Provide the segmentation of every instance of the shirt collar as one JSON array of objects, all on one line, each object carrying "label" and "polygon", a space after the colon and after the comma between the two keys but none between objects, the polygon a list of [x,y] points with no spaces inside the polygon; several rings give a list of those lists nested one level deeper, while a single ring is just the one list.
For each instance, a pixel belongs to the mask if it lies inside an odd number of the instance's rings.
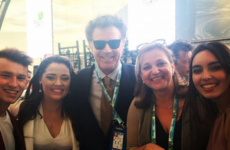
[{"label": "shirt collar", "polygon": [[[115,81],[116,81],[117,76],[119,71],[121,68],[121,62],[119,61],[118,67],[111,73],[108,75],[109,78]],[[98,73],[101,78],[102,79],[107,75],[103,73],[97,65]],[[96,77],[96,81],[99,82],[99,80],[97,76]],[[94,68],[94,73],[96,76],[95,70]]]}]

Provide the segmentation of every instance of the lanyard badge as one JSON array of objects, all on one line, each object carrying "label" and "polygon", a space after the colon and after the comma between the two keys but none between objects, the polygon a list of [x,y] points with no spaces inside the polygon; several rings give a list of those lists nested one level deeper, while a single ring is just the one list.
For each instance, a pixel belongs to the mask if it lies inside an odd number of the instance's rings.
[{"label": "lanyard badge", "polygon": [[113,118],[111,134],[110,150],[125,150],[126,148],[126,142],[127,130],[122,119],[121,119],[119,115],[116,111],[114,107],[115,107],[116,102],[119,90],[121,76],[122,70],[122,65],[120,61],[121,67],[118,73],[114,90],[114,94],[112,98],[109,95],[106,90],[102,80],[98,73],[98,70],[96,62],[95,63],[95,71],[103,92],[107,100],[111,106],[112,108],[113,114]]},{"label": "lanyard badge", "polygon": [[[174,98],[173,114],[172,121],[171,120],[171,125],[169,133],[168,144],[168,150],[173,150],[173,142],[175,127],[177,115],[178,102],[178,98]],[[156,126],[155,113],[156,115],[155,108],[155,103],[153,106],[152,112],[152,116],[151,123],[152,121],[151,125],[152,123],[151,128],[151,133],[152,143],[156,144]]]}]

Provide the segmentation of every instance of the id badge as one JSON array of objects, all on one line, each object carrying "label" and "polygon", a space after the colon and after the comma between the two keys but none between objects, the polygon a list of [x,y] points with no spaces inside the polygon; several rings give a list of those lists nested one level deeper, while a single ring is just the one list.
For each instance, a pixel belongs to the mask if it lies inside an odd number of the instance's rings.
[{"label": "id badge", "polygon": [[127,132],[127,128],[125,127],[123,127],[119,125],[113,125],[112,128],[110,144],[110,150],[125,150],[126,148],[126,144]]}]

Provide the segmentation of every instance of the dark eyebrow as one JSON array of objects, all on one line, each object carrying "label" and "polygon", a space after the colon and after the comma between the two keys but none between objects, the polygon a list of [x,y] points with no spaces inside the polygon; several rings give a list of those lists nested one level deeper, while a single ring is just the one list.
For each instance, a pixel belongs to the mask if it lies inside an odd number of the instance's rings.
[{"label": "dark eyebrow", "polygon": [[192,66],[192,70],[194,68],[201,67],[201,65],[196,65]]},{"label": "dark eyebrow", "polygon": [[26,78],[26,75],[22,74],[19,74],[18,77],[22,77]]},{"label": "dark eyebrow", "polygon": [[5,71],[1,71],[1,73],[8,74],[13,74],[11,72]]},{"label": "dark eyebrow", "polygon": [[219,61],[214,61],[216,62],[212,62],[208,64],[208,66],[217,64],[221,64],[220,63]]},{"label": "dark eyebrow", "polygon": [[[5,74],[12,75],[12,72],[6,71],[1,71],[1,73]],[[21,76],[26,77],[28,75],[24,74],[20,74],[17,76]]]},{"label": "dark eyebrow", "polygon": [[[217,64],[221,64],[220,63],[219,61],[215,61],[210,63],[207,65],[209,66]],[[202,65],[196,65],[192,66],[192,68],[202,67],[200,66]]]},{"label": "dark eyebrow", "polygon": [[57,74],[50,73],[46,74],[49,75],[57,76],[55,75]]}]

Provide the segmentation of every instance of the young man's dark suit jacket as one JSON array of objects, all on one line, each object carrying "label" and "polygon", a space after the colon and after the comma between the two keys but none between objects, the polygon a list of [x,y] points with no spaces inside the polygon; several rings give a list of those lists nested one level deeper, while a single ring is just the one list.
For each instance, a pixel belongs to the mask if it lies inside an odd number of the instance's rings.
[{"label": "young man's dark suit jacket", "polygon": [[[72,95],[73,97],[71,105],[71,119],[73,128],[78,141],[80,142],[80,150],[108,150],[109,142],[110,138],[109,131],[107,137],[104,136],[103,132],[98,124],[91,107],[89,98],[91,91],[92,77],[95,66],[94,65],[89,68],[86,68],[78,72],[75,78],[70,82],[74,82]],[[134,66],[122,63],[122,74],[121,78],[119,91],[117,99],[115,106],[115,109],[120,116],[126,125],[127,115],[130,104],[134,97],[133,95],[134,93],[135,81]]]},{"label": "young man's dark suit jacket", "polygon": [[[7,110],[8,113],[13,127],[13,129],[14,127],[13,132],[15,143],[15,150],[26,150],[23,136],[22,135],[20,132],[20,130],[19,130],[17,125],[16,122],[15,118],[11,115],[9,111]],[[1,132],[0,133],[0,150],[5,150],[5,146]]]}]

